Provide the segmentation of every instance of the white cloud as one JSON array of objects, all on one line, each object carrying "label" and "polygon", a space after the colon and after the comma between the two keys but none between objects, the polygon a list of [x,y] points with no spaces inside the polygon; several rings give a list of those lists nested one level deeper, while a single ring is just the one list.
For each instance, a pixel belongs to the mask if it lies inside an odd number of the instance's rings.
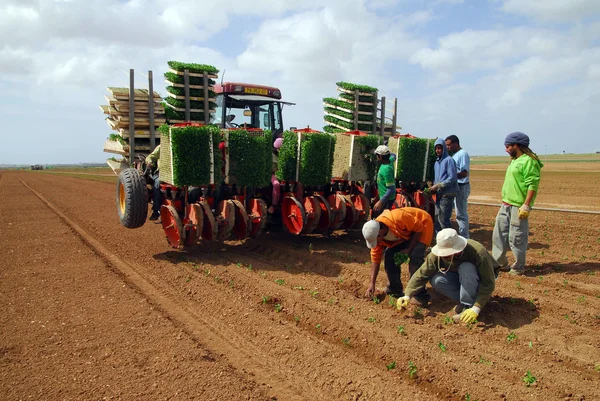
[{"label": "white cloud", "polygon": [[507,12],[526,16],[544,20],[560,21],[562,22],[579,20],[592,17],[596,14],[600,13],[600,2],[597,0],[505,0],[501,8]]}]

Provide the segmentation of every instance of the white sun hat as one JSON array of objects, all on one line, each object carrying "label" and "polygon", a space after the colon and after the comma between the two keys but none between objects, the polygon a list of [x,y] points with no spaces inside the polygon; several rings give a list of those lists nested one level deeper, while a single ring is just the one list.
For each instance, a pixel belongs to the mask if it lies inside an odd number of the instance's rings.
[{"label": "white sun hat", "polygon": [[443,257],[452,255],[463,251],[467,244],[467,239],[457,234],[456,230],[450,228],[446,228],[439,231],[436,237],[436,245],[430,250],[433,254],[439,257]]},{"label": "white sun hat", "polygon": [[376,149],[374,153],[380,155],[386,155],[390,154],[390,150],[389,150],[388,146],[384,145],[379,145]]},{"label": "white sun hat", "polygon": [[371,249],[375,248],[377,245],[377,238],[380,228],[379,222],[375,220],[370,220],[363,225],[362,232],[366,242],[368,248]]}]

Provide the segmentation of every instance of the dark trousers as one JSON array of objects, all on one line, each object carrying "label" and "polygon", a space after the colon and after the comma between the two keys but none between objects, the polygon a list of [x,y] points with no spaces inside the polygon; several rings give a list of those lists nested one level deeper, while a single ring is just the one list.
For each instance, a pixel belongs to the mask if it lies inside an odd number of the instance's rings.
[{"label": "dark trousers", "polygon": [[[396,265],[394,258],[395,254],[404,250],[408,247],[409,243],[407,240],[395,246],[384,250],[384,266],[389,282],[389,290],[392,294],[403,295],[403,286],[401,280],[401,274],[400,266]],[[410,278],[419,269],[424,262],[425,258],[425,252],[426,248],[423,243],[419,242],[413,249],[409,256],[409,272]]]},{"label": "dark trousers", "polygon": [[152,178],[154,182],[153,189],[153,201],[152,210],[156,212],[160,212],[160,210],[162,203],[162,194],[160,188],[159,172],[158,171],[152,175]]},{"label": "dark trousers", "polygon": [[393,205],[394,201],[393,199],[385,202],[383,209],[382,209],[378,212],[371,210],[371,219],[375,219],[376,218],[384,212],[382,211],[389,210],[390,210]]}]

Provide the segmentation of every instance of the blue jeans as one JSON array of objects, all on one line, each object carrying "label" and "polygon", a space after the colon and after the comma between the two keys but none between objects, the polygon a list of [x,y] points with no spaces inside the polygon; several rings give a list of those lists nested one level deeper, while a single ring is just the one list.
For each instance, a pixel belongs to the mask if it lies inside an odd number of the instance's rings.
[{"label": "blue jeans", "polygon": [[444,273],[438,272],[430,280],[432,286],[435,290],[467,307],[471,307],[475,304],[480,278],[475,265],[469,262],[463,262],[458,267],[458,272],[451,271]]},{"label": "blue jeans", "polygon": [[450,219],[452,212],[455,195],[436,195],[435,214],[435,221],[434,227],[436,233],[445,228],[452,228],[450,221]]},{"label": "blue jeans", "polygon": [[459,184],[457,194],[455,200],[456,214],[456,218],[458,225],[458,234],[469,240],[469,222],[467,208],[467,201],[471,191],[470,186],[470,182],[465,184]]}]

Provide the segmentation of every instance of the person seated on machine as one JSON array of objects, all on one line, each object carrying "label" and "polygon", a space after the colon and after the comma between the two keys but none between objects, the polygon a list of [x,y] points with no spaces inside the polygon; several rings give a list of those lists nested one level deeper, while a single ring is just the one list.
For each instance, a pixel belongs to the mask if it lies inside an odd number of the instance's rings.
[{"label": "person seated on machine", "polygon": [[276,173],[278,168],[278,155],[284,139],[280,137],[275,140],[273,144],[272,161],[272,178],[271,176],[272,192],[271,205],[268,209],[268,214],[274,214],[276,209],[279,204],[281,189],[280,183],[276,177]]},{"label": "person seated on machine", "polygon": [[160,210],[162,203],[162,194],[160,188],[159,170],[160,148],[160,143],[145,159],[147,169],[151,170],[151,174],[150,176],[153,181],[153,196],[152,213],[148,220],[154,221],[158,219],[160,215]]}]

